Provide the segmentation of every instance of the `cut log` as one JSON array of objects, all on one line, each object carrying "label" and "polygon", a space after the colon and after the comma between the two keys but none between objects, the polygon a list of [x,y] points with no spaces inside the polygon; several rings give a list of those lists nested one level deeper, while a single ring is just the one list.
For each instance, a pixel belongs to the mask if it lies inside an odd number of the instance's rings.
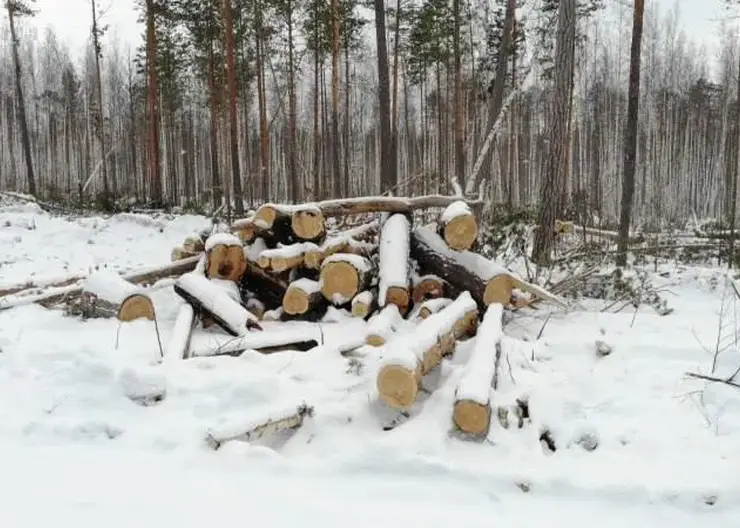
[{"label": "cut log", "polygon": [[471,209],[464,201],[456,201],[445,208],[439,219],[439,227],[438,232],[443,238],[450,248],[459,251],[469,250],[474,244],[478,235],[478,227],[476,218]]},{"label": "cut log", "polygon": [[478,331],[473,351],[465,367],[464,373],[456,388],[453,415],[453,421],[460,430],[468,434],[485,436],[488,432],[491,416],[490,395],[491,387],[497,367],[496,357],[500,346],[500,341],[503,334],[502,325],[503,306],[497,302],[488,306]]},{"label": "cut log", "polygon": [[[194,270],[202,260],[204,256],[195,256],[173,263],[147,268],[122,275],[123,280],[140,285],[151,284],[162,279],[177,276]],[[82,285],[72,285],[37,295],[20,297],[15,299],[0,299],[0,311],[18,306],[35,303],[45,307],[50,307],[63,302],[70,302],[80,296],[83,290]]]},{"label": "cut log", "polygon": [[383,358],[377,380],[377,389],[382,400],[392,407],[403,410],[409,408],[416,399],[422,377],[439,364],[443,358],[454,351],[456,339],[474,333],[477,326],[477,304],[468,292],[463,292],[457,299],[442,310],[421,321],[414,331],[393,342],[392,346],[387,347],[388,354]]},{"label": "cut log", "polygon": [[412,254],[422,267],[445,279],[462,291],[469,291],[475,300],[484,307],[494,302],[508,305],[515,285],[514,277],[507,269],[478,254],[468,251],[460,252],[450,249],[442,238],[429,228],[425,227],[419,227],[412,233]]},{"label": "cut log", "polygon": [[33,290],[68,286],[85,279],[85,275],[73,275],[62,278],[56,278],[28,281],[22,284],[18,284],[7,286],[0,288],[0,298],[11,295],[22,293],[24,294]]},{"label": "cut log", "polygon": [[292,326],[288,323],[276,325],[259,332],[253,332],[241,335],[235,339],[228,339],[217,347],[203,348],[192,352],[191,357],[234,356],[238,356],[250,350],[266,354],[282,351],[308,351],[319,345],[320,329],[307,323],[299,326]]},{"label": "cut log", "polygon": [[448,297],[452,297],[449,283],[438,276],[429,274],[414,278],[412,297],[414,304],[418,304],[428,299]]},{"label": "cut log", "polygon": [[227,441],[238,441],[249,442],[257,440],[268,434],[275,434],[285,430],[296,429],[302,425],[306,417],[312,417],[314,410],[303,402],[301,405],[275,409],[250,417],[245,420],[240,420],[211,429],[206,438],[206,442],[212,449],[217,450]]},{"label": "cut log", "polygon": [[[362,197],[331,200],[324,201],[313,204],[321,211],[324,217],[386,212],[391,213],[409,213],[415,210],[436,207],[446,207],[455,202],[460,201],[460,197],[436,195],[415,197]],[[482,205],[482,201],[466,201],[468,205],[472,207]]]},{"label": "cut log", "polygon": [[377,231],[379,227],[379,222],[375,220],[366,224],[340,232],[329,237],[320,245],[307,248],[304,259],[305,266],[311,269],[320,269],[323,260],[334,254],[342,252],[361,254],[360,251],[371,249],[364,245],[357,242],[374,235]]},{"label": "cut log", "polygon": [[261,206],[257,209],[253,219],[253,223],[260,232],[260,236],[287,244],[293,242],[294,238],[291,223],[290,206],[281,205],[268,203]]},{"label": "cut log", "polygon": [[188,358],[191,338],[195,320],[193,307],[189,304],[185,303],[181,307],[176,318],[171,337],[165,350],[165,358],[168,360],[179,360]]},{"label": "cut log", "polygon": [[234,281],[239,281],[244,273],[246,268],[246,256],[240,240],[236,236],[226,233],[219,233],[209,237],[205,244],[206,258],[206,276],[209,278],[216,278]]},{"label": "cut log", "polygon": [[323,261],[321,268],[320,278],[321,292],[328,301],[336,305],[346,304],[360,292],[366,289],[370,282],[373,266],[369,259],[356,255],[339,253],[331,256]]},{"label": "cut log", "polygon": [[293,206],[291,213],[291,228],[296,237],[302,240],[309,241],[317,241],[323,238],[326,232],[324,215],[319,208],[311,204]]},{"label": "cut log", "polygon": [[396,332],[398,328],[402,325],[404,321],[402,316],[399,311],[397,306],[393,304],[389,304],[370,319],[365,340],[366,344],[377,347],[381,346],[387,343]]},{"label": "cut log", "polygon": [[132,321],[140,318],[154,320],[155,316],[153,303],[146,292],[141,288],[125,280],[117,273],[105,270],[96,272],[86,279],[83,287],[83,291],[76,303],[70,303],[69,312],[86,318],[103,317],[115,317],[122,321]]},{"label": "cut log", "polygon": [[353,317],[358,317],[365,319],[375,311],[377,295],[377,291],[373,290],[366,290],[353,297],[351,304],[351,312]]},{"label": "cut log", "polygon": [[446,298],[438,298],[434,299],[429,299],[420,303],[414,313],[416,319],[420,319],[422,320],[427,318],[431,315],[440,311],[452,303],[452,299]]},{"label": "cut log", "polygon": [[302,315],[307,314],[312,311],[316,311],[320,306],[325,305],[325,300],[320,290],[319,283],[310,279],[304,278],[293,282],[289,285],[282,302],[283,311],[287,314],[292,315]]},{"label": "cut log", "polygon": [[305,254],[317,247],[314,243],[307,242],[305,243],[297,243],[280,247],[273,249],[267,249],[261,252],[258,261],[258,265],[264,269],[269,269],[275,273],[280,273],[284,271],[302,266],[304,262]]},{"label": "cut log", "polygon": [[240,282],[240,287],[242,294],[242,299],[245,299],[246,292],[250,292],[264,303],[266,307],[272,309],[282,305],[282,300],[288,287],[288,283],[285,279],[271,274],[260,268],[252,262],[247,261],[246,270]]},{"label": "cut log", "polygon": [[205,249],[205,244],[202,238],[198,237],[191,236],[186,238],[183,244],[183,248],[185,252],[189,253],[194,254],[202,253]]},{"label": "cut log", "polygon": [[379,247],[379,284],[378,303],[381,308],[389,304],[395,304],[402,315],[406,314],[410,305],[409,281],[410,267],[409,263],[410,247],[410,220],[403,214],[394,214],[387,219],[381,229]]},{"label": "cut log", "polygon": [[194,273],[189,273],[180,277],[175,284],[175,292],[191,304],[198,313],[204,313],[230,335],[237,336],[244,334],[253,328],[261,329],[256,317],[249,312],[220,287],[204,277]]}]

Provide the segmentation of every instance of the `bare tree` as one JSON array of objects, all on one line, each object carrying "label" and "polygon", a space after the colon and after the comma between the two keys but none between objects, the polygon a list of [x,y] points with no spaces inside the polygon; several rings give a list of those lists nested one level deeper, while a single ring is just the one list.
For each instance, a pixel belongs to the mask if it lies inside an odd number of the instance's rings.
[{"label": "bare tree", "polygon": [[385,4],[384,0],[374,0],[374,9],[376,32],[378,74],[380,126],[381,192],[388,192],[396,185],[396,168],[392,151],[393,143],[391,135],[390,118],[391,111],[390,102],[390,90],[389,65],[387,45]]},{"label": "bare tree", "polygon": [[235,53],[232,4],[232,0],[223,0],[223,10],[227,65],[227,80],[229,92],[229,132],[231,159],[233,194],[235,205],[234,210],[235,214],[240,215],[244,214],[239,154],[237,115],[237,97]]},{"label": "bare tree", "polygon": [[146,0],[146,22],[147,26],[146,37],[147,89],[149,137],[148,141],[150,197],[153,204],[162,205],[163,198],[160,163],[159,138],[159,120],[157,100],[158,91],[157,86],[157,75],[156,52],[157,48],[155,30],[155,11],[154,0]]}]

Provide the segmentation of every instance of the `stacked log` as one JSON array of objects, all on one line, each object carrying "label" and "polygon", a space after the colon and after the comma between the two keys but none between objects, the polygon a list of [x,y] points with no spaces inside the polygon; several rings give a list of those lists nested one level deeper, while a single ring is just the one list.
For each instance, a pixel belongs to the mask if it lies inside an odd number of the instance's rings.
[{"label": "stacked log", "polygon": [[127,281],[118,274],[112,271],[98,271],[87,278],[83,285],[81,295],[68,308],[69,312],[76,315],[80,315],[85,318],[114,317],[124,322],[140,319],[154,320],[155,316],[154,306],[147,292],[143,289]]}]

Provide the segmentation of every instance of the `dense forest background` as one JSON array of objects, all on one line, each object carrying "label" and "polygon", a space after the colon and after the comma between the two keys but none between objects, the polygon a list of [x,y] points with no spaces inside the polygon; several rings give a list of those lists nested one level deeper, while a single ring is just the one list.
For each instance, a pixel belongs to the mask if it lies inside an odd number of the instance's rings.
[{"label": "dense forest background", "polygon": [[[142,48],[130,49],[110,36],[98,1],[90,1],[90,45],[84,57],[72,56],[50,31],[38,35],[28,23],[34,3],[11,0],[0,29],[0,190],[28,191],[43,199],[81,201],[107,208],[119,206],[178,206],[195,211],[212,208],[226,199],[237,212],[266,200],[294,201],[391,192],[395,194],[450,193],[461,187],[503,208],[515,209],[540,203],[540,178],[548,169],[558,22],[559,0],[517,0],[514,18],[513,0],[141,0]],[[695,44],[679,29],[677,12],[657,10],[656,2],[648,2],[644,15],[633,222],[657,227],[692,217],[725,217],[731,210],[732,183],[737,177],[738,37],[718,22],[724,44],[718,58]],[[619,220],[633,12],[631,2],[577,1],[569,121],[562,146],[567,154],[558,198],[562,215],[588,224],[615,225]],[[20,72],[29,154],[25,155],[16,73]]]}]

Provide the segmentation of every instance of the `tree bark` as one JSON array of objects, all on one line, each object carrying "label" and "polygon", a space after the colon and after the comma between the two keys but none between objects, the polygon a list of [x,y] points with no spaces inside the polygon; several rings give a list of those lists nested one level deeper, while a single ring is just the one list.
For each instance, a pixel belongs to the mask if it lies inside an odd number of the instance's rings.
[{"label": "tree bark", "polygon": [[230,142],[234,206],[234,213],[241,216],[244,211],[239,154],[237,116],[237,96],[235,52],[232,4],[232,0],[223,0],[223,5],[225,29],[225,38],[227,57],[227,79],[229,91],[229,118]]},{"label": "tree bark", "polygon": [[[640,82],[641,43],[642,39],[643,25],[644,0],[635,0],[634,6],[633,25],[631,48],[629,85],[628,104],[628,112],[624,140],[624,157],[622,191],[617,261],[617,265],[622,266],[626,265],[630,226],[634,196],[636,163]],[[736,192],[736,183],[732,187]]]},{"label": "tree bark", "polygon": [[102,84],[102,80],[100,64],[101,48],[99,38],[99,30],[95,0],[91,0],[92,22],[92,36],[95,60],[96,89],[97,109],[96,115],[98,138],[99,136],[101,173],[103,182],[103,203],[105,210],[111,207],[109,191],[110,192],[107,168],[106,157],[105,129],[104,127],[105,119],[103,105]]},{"label": "tree bark", "polygon": [[381,174],[380,180],[381,184],[381,192],[385,193],[393,189],[397,180],[394,162],[393,148],[390,123],[390,115],[391,111],[390,104],[389,67],[386,35],[385,0],[374,0],[374,12],[375,18],[379,83],[380,142]]},{"label": "tree bark", "polygon": [[158,93],[157,82],[156,47],[154,0],[146,0],[147,14],[147,62],[148,84],[147,99],[148,105],[149,137],[148,145],[149,155],[149,164],[150,196],[152,203],[155,207],[161,206],[163,198],[160,165],[159,138],[159,120],[157,104],[157,97]]},{"label": "tree bark", "polygon": [[460,0],[453,0],[454,21],[453,27],[454,81],[454,134],[455,156],[455,174],[458,184],[464,188],[465,184],[465,147],[463,113],[463,94],[461,64],[460,27]]}]

